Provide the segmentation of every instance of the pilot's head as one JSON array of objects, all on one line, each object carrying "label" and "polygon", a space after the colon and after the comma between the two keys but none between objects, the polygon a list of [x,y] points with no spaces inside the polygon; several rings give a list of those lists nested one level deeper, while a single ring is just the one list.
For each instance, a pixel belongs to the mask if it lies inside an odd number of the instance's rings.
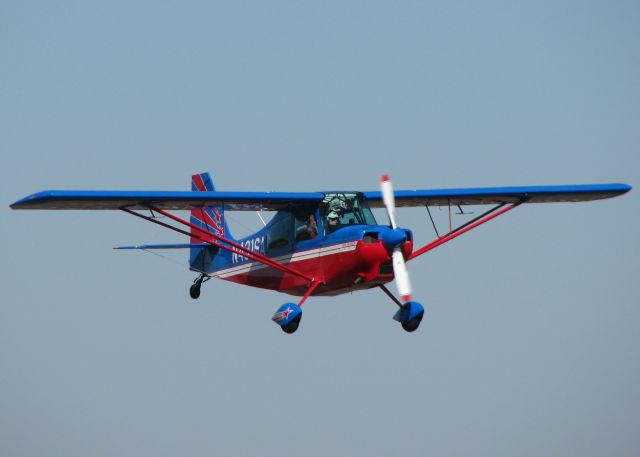
[{"label": "pilot's head", "polygon": [[328,215],[327,217],[328,225],[334,227],[338,225],[339,220],[339,216],[337,212],[333,211],[331,211]]}]

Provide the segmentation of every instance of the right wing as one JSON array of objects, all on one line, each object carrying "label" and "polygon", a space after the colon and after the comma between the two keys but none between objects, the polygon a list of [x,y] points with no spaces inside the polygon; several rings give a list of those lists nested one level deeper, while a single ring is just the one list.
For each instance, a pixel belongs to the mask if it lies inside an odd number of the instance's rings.
[{"label": "right wing", "polygon": [[138,210],[147,209],[151,206],[165,210],[187,210],[223,204],[226,209],[235,211],[280,210],[318,203],[324,198],[324,194],[316,192],[255,192],[147,191],[50,190],[40,192],[26,197],[11,205],[12,209],[86,210],[117,210],[125,208],[132,210]]}]

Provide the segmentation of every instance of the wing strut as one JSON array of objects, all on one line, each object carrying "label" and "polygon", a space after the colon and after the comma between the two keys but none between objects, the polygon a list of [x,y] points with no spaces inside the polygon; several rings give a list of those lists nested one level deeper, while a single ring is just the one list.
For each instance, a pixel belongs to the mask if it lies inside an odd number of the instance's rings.
[{"label": "wing strut", "polygon": [[430,205],[425,205],[426,208],[430,219],[435,232],[438,238],[440,238],[440,236],[433,218],[430,211],[429,206]]},{"label": "wing strut", "polygon": [[[126,207],[121,207],[121,210],[128,213],[170,229],[188,236],[194,237],[204,242],[219,248],[238,253],[247,258],[266,265],[283,272],[292,274],[308,281],[312,284],[316,282],[314,278],[299,271],[291,268],[266,256],[253,251],[241,245],[207,230],[199,227],[166,211],[156,207],[148,206],[149,210],[154,211],[177,222],[200,232],[202,235],[187,231],[145,215],[136,212],[131,210]],[[215,241],[205,238],[203,235],[213,238]]]},{"label": "wing strut", "polygon": [[523,199],[518,202],[510,204],[502,203],[496,206],[482,214],[442,236],[413,252],[409,257],[408,261],[423,254],[485,223],[515,208],[521,204],[524,203],[525,199]]}]

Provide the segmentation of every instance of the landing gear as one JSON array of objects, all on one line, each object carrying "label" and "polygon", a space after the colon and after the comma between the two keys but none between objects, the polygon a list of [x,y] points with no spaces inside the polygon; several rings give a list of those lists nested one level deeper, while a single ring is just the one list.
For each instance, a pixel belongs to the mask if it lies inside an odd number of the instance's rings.
[{"label": "landing gear", "polygon": [[321,283],[314,280],[298,304],[290,303],[286,303],[279,308],[273,316],[272,320],[281,327],[282,331],[288,334],[292,334],[298,329],[302,316],[302,311],[301,306],[306,300]]},{"label": "landing gear", "polygon": [[200,295],[202,283],[210,279],[210,277],[203,273],[199,276],[199,277],[195,279],[193,284],[190,287],[189,293],[191,298],[194,299],[198,299]]},{"label": "landing gear", "polygon": [[424,316],[424,308],[419,302],[409,301],[403,304],[383,285],[378,286],[401,308],[394,314],[393,319],[401,323],[403,329],[408,332],[414,332],[419,326]]},{"label": "landing gear", "polygon": [[198,299],[200,295],[200,292],[201,284],[193,284],[190,288],[189,292],[192,299]]},{"label": "landing gear", "polygon": [[275,323],[279,325],[284,332],[290,334],[294,333],[298,329],[302,316],[302,311],[300,307],[293,303],[286,303],[279,308],[273,316],[272,319]]},{"label": "landing gear", "polygon": [[396,313],[393,318],[401,323],[403,329],[408,332],[413,332],[419,327],[424,315],[424,307],[418,302],[409,301],[403,305]]}]

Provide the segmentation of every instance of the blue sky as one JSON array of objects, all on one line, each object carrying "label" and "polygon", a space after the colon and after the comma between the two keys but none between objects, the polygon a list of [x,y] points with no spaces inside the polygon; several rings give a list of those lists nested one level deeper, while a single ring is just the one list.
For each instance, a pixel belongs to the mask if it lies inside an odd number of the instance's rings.
[{"label": "blue sky", "polygon": [[[640,448],[639,308],[637,192],[609,201],[569,205],[533,205],[517,210],[409,264],[416,296],[428,310],[420,331],[408,336],[391,318],[395,307],[376,291],[308,300],[300,332],[286,336],[268,319],[287,296],[219,281],[208,281],[196,303],[187,296],[192,275],[178,253],[169,262],[144,253],[111,251],[113,245],[181,241],[178,236],[115,212],[12,212],[7,205],[32,192],[47,189],[188,189],[191,173],[210,170],[219,190],[270,190],[377,189],[380,174],[389,172],[397,189],[616,182],[638,185],[640,130],[640,9],[637,2],[201,2],[6,2],[0,3],[0,190],[6,209],[1,213],[3,298],[0,302],[0,454],[29,456],[132,455],[392,455],[637,455]],[[418,241],[429,241],[434,234],[424,210],[400,210],[399,223],[413,229]],[[256,216],[237,216],[238,225],[260,224]]]}]

